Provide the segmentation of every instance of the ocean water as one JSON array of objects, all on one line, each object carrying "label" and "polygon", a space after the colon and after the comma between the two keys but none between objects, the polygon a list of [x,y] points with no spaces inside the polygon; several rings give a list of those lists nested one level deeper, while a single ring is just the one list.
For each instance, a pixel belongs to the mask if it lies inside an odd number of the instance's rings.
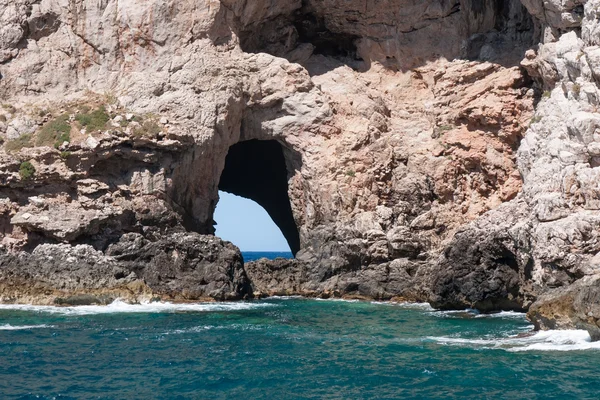
[{"label": "ocean water", "polygon": [[131,305],[117,301],[108,306],[54,307],[19,305],[0,305],[0,399],[418,399],[474,398],[479,399],[594,399],[600,396],[600,343],[592,343],[586,331],[555,331],[530,333],[532,327],[523,314],[509,312],[482,316],[474,311],[442,312],[431,309],[428,305],[293,298],[280,298],[248,302],[184,304],[155,303]]},{"label": "ocean water", "polygon": [[521,313],[482,315],[471,312],[439,312],[421,304],[403,304],[286,298],[274,298],[253,302],[172,305],[165,303],[129,305],[117,301],[109,306],[53,307],[0,305],[0,399],[167,399],[408,399],[476,398],[481,399],[598,398],[600,378],[600,344],[590,342],[586,331],[551,331],[520,337],[532,328]]},{"label": "ocean water", "polygon": [[282,258],[293,258],[293,254],[290,252],[263,252],[251,251],[247,251],[242,253],[245,262],[255,261],[256,260],[264,257],[269,259]]}]

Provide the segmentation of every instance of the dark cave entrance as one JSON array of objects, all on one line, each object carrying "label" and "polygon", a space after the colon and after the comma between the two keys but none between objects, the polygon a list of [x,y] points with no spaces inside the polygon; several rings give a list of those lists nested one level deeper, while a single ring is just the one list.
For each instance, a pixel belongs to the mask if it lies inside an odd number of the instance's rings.
[{"label": "dark cave entrance", "polygon": [[358,61],[363,61],[358,55],[356,41],[361,38],[358,35],[331,30],[324,17],[320,16],[310,7],[306,6],[288,15],[282,15],[272,19],[263,24],[246,26],[239,31],[240,45],[243,51],[253,53],[265,52],[280,57],[294,59],[293,51],[303,44],[310,44],[314,46],[311,54],[318,54],[342,60],[348,59]]},{"label": "dark cave entrance", "polygon": [[359,36],[343,33],[335,33],[328,29],[325,20],[312,13],[298,14],[293,22],[299,36],[299,42],[304,43],[311,43],[314,47],[314,54],[319,54],[336,58],[342,58],[349,57],[357,59],[357,50],[355,42],[359,39]]},{"label": "dark cave entrance", "polygon": [[300,248],[300,239],[298,229],[294,219],[288,194],[288,171],[282,145],[274,140],[248,140],[236,144],[230,147],[226,158],[225,165],[219,184],[219,189],[254,201],[264,208],[274,222],[281,230],[293,254],[296,255]]}]

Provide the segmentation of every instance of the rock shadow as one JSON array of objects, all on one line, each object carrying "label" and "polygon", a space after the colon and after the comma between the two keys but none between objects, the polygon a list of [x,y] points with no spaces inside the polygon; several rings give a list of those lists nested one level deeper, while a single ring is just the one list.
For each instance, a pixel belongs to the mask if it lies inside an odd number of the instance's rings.
[{"label": "rock shadow", "polygon": [[[414,69],[441,58],[489,61],[508,67],[518,66],[526,50],[534,46],[540,36],[540,27],[519,0],[455,0],[443,2],[438,6],[410,6],[423,15],[405,17],[411,21],[398,20],[401,13],[392,7],[388,16],[382,11],[357,12],[358,6],[353,2],[331,1],[338,7],[327,8],[318,2],[305,0],[300,8],[286,14],[278,14],[261,23],[254,23],[247,25],[233,23],[232,29],[240,39],[240,44],[243,51],[251,53],[265,52],[305,66],[313,56],[323,56],[331,61],[321,68],[307,67],[312,75],[320,75],[340,65],[346,65],[358,71],[369,70],[371,62],[378,62],[390,70],[403,71]],[[407,5],[401,0],[391,1],[400,8]]]}]

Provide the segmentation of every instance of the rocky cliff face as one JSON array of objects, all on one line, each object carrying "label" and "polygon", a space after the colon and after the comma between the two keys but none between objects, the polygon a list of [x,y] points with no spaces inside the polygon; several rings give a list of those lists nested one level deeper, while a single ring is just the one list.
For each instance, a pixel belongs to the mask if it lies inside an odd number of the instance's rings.
[{"label": "rocky cliff face", "polygon": [[461,229],[444,252],[442,265],[461,264],[465,254],[477,259],[490,246],[499,249],[499,255],[492,259],[469,263],[462,272],[439,274],[440,299],[449,298],[461,304],[480,301],[469,292],[466,282],[470,280],[469,274],[508,277],[496,282],[485,281],[492,298],[503,298],[496,294],[499,287],[530,310],[530,316],[538,327],[584,327],[597,332],[597,315],[595,295],[598,270],[598,168],[596,147],[598,86],[594,70],[598,68],[594,53],[597,49],[598,2],[589,1],[576,4],[571,14],[556,12],[555,7],[528,5],[533,15],[545,14],[545,40],[536,51],[528,51],[522,64],[544,90],[528,131],[518,150],[517,161],[524,182],[518,198],[485,215],[475,222]]},{"label": "rocky cliff face", "polygon": [[[4,138],[0,187],[3,258],[3,301],[16,301],[32,276],[23,265],[37,265],[49,300],[53,293],[85,295],[91,286],[63,286],[43,259],[49,251],[66,255],[63,268],[114,277],[96,288],[122,288],[139,281],[146,296],[238,298],[255,294],[288,293],[424,300],[443,308],[473,306],[485,310],[530,308],[541,295],[595,274],[597,222],[595,130],[597,115],[596,55],[597,1],[553,2],[505,0],[382,1],[296,0],[274,1],[221,0],[167,1],[0,0],[0,132]],[[213,216],[219,188],[248,197],[263,205],[283,231],[297,257],[293,262],[260,262],[243,266],[229,245],[213,242]],[[103,260],[99,269],[86,262],[90,253]]]}]

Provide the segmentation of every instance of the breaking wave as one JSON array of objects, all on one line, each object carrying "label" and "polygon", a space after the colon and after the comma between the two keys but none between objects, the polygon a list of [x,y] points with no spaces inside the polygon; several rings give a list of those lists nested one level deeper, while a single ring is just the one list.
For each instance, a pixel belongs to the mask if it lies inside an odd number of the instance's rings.
[{"label": "breaking wave", "polygon": [[592,342],[590,336],[586,330],[551,330],[549,331],[541,331],[530,335],[526,334],[507,338],[485,338],[473,339],[453,337],[427,337],[426,340],[435,342],[444,345],[448,345],[461,346],[484,349],[500,349],[512,352],[537,351],[566,351],[589,350],[596,350],[600,349],[600,342]]},{"label": "breaking wave", "polygon": [[314,300],[319,301],[335,302],[354,303],[358,303],[362,301],[358,299],[352,299],[334,298],[314,298]]},{"label": "breaking wave", "polygon": [[514,319],[525,319],[526,314],[524,313],[512,311],[505,311],[493,313],[480,313],[479,311],[472,309],[459,310],[435,311],[434,312],[432,308],[432,314],[438,317],[445,318],[491,318]]},{"label": "breaking wave", "polygon": [[0,325],[0,330],[23,330],[34,329],[47,328],[51,328],[54,326],[50,325],[43,325],[45,324],[39,325],[29,325],[15,326],[8,324],[2,324],[4,325]]},{"label": "breaking wave", "polygon": [[182,312],[200,312],[231,311],[244,310],[276,306],[275,304],[244,302],[204,303],[186,303],[182,304],[165,302],[153,302],[138,304],[130,304],[120,300],[116,300],[108,305],[97,305],[75,306],[64,307],[60,306],[8,305],[0,305],[0,310],[16,310],[57,314],[70,315],[85,315],[100,314],[123,313],[159,313]]},{"label": "breaking wave", "polygon": [[385,301],[387,302],[381,301],[373,301],[372,304],[387,305],[398,307],[406,309],[416,310],[423,311],[434,311],[434,308],[431,307],[429,303],[409,302],[401,302]]}]

